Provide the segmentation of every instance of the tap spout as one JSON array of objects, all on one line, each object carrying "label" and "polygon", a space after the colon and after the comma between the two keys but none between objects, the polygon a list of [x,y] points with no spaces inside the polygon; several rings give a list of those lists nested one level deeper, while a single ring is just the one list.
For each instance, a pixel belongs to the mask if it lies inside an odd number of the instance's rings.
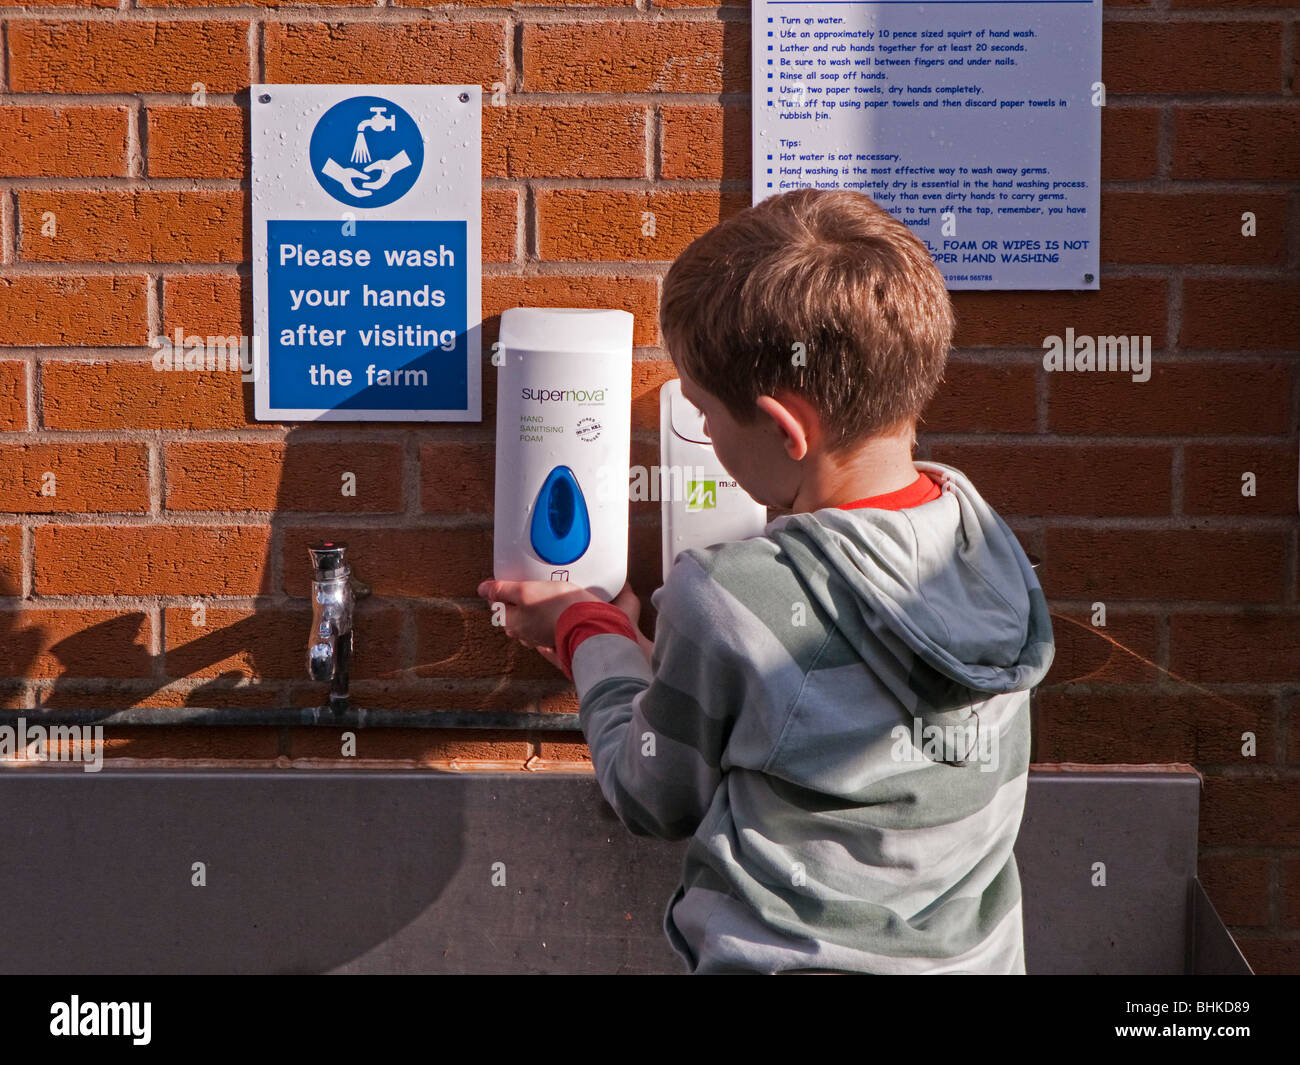
[{"label": "tap spout", "polygon": [[351,570],[346,561],[347,544],[335,541],[321,541],[310,546],[309,551],[313,567],[312,595],[313,609],[312,627],[308,644],[308,675],[315,681],[329,684],[329,704],[334,712],[341,713],[348,710],[351,662],[353,647],[353,592],[351,584]]}]

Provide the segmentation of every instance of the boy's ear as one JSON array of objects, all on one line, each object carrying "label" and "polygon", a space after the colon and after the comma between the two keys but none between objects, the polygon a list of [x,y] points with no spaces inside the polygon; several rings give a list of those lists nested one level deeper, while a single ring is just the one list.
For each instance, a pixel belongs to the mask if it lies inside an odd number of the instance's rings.
[{"label": "boy's ear", "polygon": [[802,398],[792,393],[782,392],[779,398],[765,395],[758,397],[757,404],[764,415],[771,418],[782,434],[785,449],[790,458],[797,462],[803,459],[820,437],[820,422],[814,409]]}]

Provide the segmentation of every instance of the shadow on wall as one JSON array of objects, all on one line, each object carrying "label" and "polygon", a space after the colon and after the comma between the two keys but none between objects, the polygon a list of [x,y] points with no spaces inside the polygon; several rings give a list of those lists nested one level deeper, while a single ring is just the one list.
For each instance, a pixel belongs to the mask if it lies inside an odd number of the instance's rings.
[{"label": "shadow on wall", "polygon": [[[164,444],[166,496],[159,525],[118,526],[122,533],[96,539],[86,557],[66,562],[79,577],[66,579],[73,591],[167,599],[158,611],[64,608],[23,616],[42,603],[22,600],[21,578],[0,572],[0,591],[17,609],[0,611],[0,670],[13,707],[22,707],[13,694],[31,676],[41,680],[33,708],[112,712],[130,707],[264,708],[324,705],[325,686],[306,679],[305,650],[311,619],[308,544],[317,539],[345,539],[355,573],[375,594],[356,603],[357,645],[352,687],[355,705],[388,709],[573,710],[571,684],[539,655],[504,637],[474,588],[491,573],[495,438],[495,377],[485,360],[482,423],[265,423],[266,441],[179,440]],[[653,635],[652,591],[660,584],[658,502],[632,502],[630,577],[643,602],[642,630]],[[1048,683],[1057,684],[1101,671],[1118,649],[1083,626],[1069,626],[1073,653]],[[636,399],[641,427],[657,424],[657,385],[652,381]],[[649,467],[659,462],[656,444],[633,437],[632,461]],[[244,384],[245,417],[250,430],[263,427],[253,419],[251,384]],[[130,536],[161,525],[164,538],[145,543]],[[485,349],[500,327],[496,317],[484,323]],[[0,556],[17,557],[19,544],[0,542]],[[124,559],[134,542],[141,557]],[[170,552],[180,534],[190,539]]]},{"label": "shadow on wall", "polygon": [[[0,611],[0,667],[11,709],[72,709],[109,714],[128,707],[264,708],[323,706],[327,687],[307,678],[305,656],[311,621],[309,544],[322,538],[347,541],[354,575],[374,593],[357,601],[352,691],[356,705],[391,709],[536,710],[571,687],[561,673],[538,655],[505,638],[475,588],[491,572],[495,379],[487,372],[482,423],[258,423],[253,416],[252,383],[242,384],[247,429],[267,429],[266,440],[181,439],[164,442],[164,513],[152,523],[116,526],[110,535],[85,538],[86,551],[59,561],[64,576],[52,592],[38,556],[35,596],[83,594],[163,600],[157,611],[101,607],[43,609],[40,600],[22,600],[22,577],[0,570],[0,591],[15,609]],[[0,543],[0,558],[21,556],[20,543]],[[83,528],[114,520],[92,516],[69,523]],[[28,679],[40,680],[33,698],[20,695]],[[377,385],[348,401],[356,407]]]}]

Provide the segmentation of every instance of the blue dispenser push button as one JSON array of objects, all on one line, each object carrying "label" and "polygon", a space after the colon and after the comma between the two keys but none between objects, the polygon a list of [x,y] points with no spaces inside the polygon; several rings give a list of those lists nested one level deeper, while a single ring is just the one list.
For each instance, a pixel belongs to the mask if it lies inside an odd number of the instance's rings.
[{"label": "blue dispenser push button", "polygon": [[564,565],[575,561],[585,553],[591,542],[591,523],[582,492],[571,469],[566,466],[557,466],[549,473],[540,490],[533,509],[530,534],[532,547],[543,560],[554,565]]}]

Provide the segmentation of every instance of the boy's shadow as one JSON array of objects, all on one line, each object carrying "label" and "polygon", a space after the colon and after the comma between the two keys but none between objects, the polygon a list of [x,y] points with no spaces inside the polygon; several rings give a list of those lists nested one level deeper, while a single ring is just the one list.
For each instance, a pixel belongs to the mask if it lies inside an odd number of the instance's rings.
[{"label": "boy's shadow", "polygon": [[[193,442],[168,444],[164,523],[170,515],[184,518],[233,484],[232,512],[209,511],[199,520],[206,525],[265,529],[265,546],[258,563],[241,573],[217,556],[203,594],[166,596],[157,613],[162,631],[153,634],[148,612],[130,610],[65,635],[20,625],[12,612],[0,614],[10,626],[6,674],[20,683],[34,671],[54,682],[43,684],[31,709],[78,710],[78,717],[95,719],[133,708],[138,721],[146,708],[178,707],[216,710],[227,723],[238,723],[238,710],[325,707],[329,686],[309,679],[305,654],[312,622],[309,544],[318,540],[345,540],[355,581],[352,706],[398,709],[510,709],[562,693],[568,681],[538,654],[505,638],[475,588],[492,570],[496,376],[487,355],[499,329],[499,315],[460,336],[454,355],[435,349],[411,356],[399,369],[428,369],[427,354],[463,365],[466,343],[484,344],[481,422],[371,422],[346,420],[293,423],[259,422],[254,418],[253,384],[228,371],[205,371],[214,390],[240,386],[247,428],[280,429],[268,442],[204,442],[201,455]],[[351,395],[345,410],[387,397],[377,384]],[[257,467],[247,461],[250,450],[269,446],[280,450],[274,461],[256,453]],[[246,291],[243,307],[244,334],[251,333],[251,305]],[[109,540],[102,566],[114,568]],[[235,595],[245,603],[229,607],[221,597]],[[0,594],[21,595],[14,580]],[[257,471],[275,469],[273,486]],[[160,569],[171,562],[154,557],[147,564]],[[180,562],[201,575],[204,564]],[[466,509],[485,516],[465,520]]]}]

